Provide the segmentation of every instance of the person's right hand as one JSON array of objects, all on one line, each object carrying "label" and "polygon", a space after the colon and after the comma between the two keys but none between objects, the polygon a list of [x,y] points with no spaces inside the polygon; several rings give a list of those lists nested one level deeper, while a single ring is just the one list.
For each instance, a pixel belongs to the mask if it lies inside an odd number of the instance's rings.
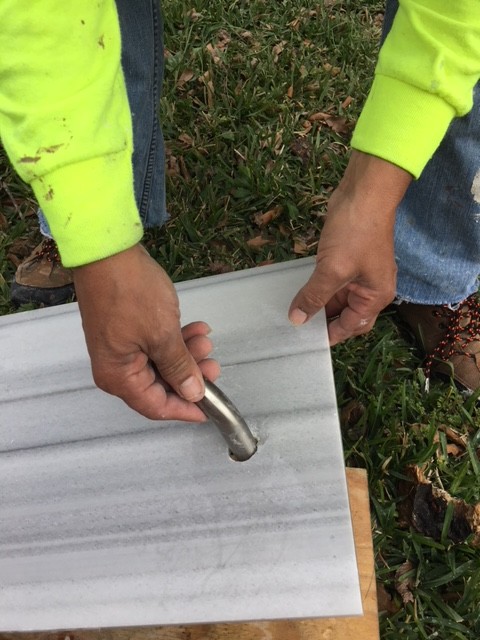
[{"label": "person's right hand", "polygon": [[365,333],[372,328],[380,311],[391,302],[395,294],[396,268],[394,253],[393,233],[396,208],[401,200],[412,178],[406,171],[390,163],[373,156],[354,151],[342,181],[330,198],[327,215],[318,246],[315,270],[306,285],[297,293],[290,307],[289,317],[293,324],[303,324],[324,306],[329,320],[328,329],[329,339],[332,346],[348,338]]},{"label": "person's right hand", "polygon": [[74,282],[95,383],[103,390],[120,397],[132,408],[148,418],[158,420],[170,419],[201,422],[206,419],[202,411],[194,404],[204,396],[203,374],[212,381],[219,375],[219,364],[208,358],[213,345],[208,337],[209,326],[202,322],[195,322],[181,329],[178,299],[173,285],[165,272],[139,244],[114,256],[74,269]]}]

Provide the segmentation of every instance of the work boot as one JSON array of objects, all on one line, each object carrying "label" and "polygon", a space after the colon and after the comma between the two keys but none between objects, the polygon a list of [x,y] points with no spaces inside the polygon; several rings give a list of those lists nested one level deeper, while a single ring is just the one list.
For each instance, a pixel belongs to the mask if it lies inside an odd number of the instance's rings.
[{"label": "work boot", "polygon": [[72,271],[63,267],[55,241],[49,238],[45,238],[18,267],[11,288],[11,300],[14,305],[18,306],[22,304],[33,303],[50,306],[61,304],[72,300],[75,295]]},{"label": "work boot", "polygon": [[444,376],[452,377],[454,381],[466,390],[471,393],[480,388],[480,307],[478,297],[474,294],[461,303],[456,310],[443,306],[424,305],[402,302],[397,308],[398,317],[410,327],[426,355],[424,366],[428,386],[431,373],[437,373]]}]

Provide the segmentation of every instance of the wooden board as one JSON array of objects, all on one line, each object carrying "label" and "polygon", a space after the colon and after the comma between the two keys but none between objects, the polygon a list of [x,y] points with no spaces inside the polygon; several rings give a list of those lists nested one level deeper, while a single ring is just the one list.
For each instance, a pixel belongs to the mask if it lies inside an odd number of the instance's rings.
[{"label": "wooden board", "polygon": [[368,488],[366,472],[360,469],[347,469],[347,477],[362,597],[364,613],[363,617],[292,621],[282,621],[236,624],[198,625],[179,627],[155,627],[145,628],[54,632],[56,633],[16,633],[0,634],[0,640],[344,640],[351,637],[357,640],[379,640],[379,633],[376,588],[370,518]]}]

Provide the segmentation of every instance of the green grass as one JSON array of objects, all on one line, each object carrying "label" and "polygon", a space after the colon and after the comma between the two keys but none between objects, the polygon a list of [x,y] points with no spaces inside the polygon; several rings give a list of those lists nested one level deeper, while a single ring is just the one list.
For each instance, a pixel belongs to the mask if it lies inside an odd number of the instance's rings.
[{"label": "green grass", "polygon": [[[147,233],[146,242],[151,252],[177,281],[314,253],[327,197],[340,178],[348,156],[348,134],[336,132],[318,120],[308,121],[311,115],[322,111],[346,119],[346,126],[355,123],[371,81],[378,43],[382,3],[375,0],[331,0],[325,3],[290,0],[259,0],[245,1],[199,0],[193,5],[182,0],[165,0],[166,76],[161,111],[168,152],[168,203],[172,218],[164,230]],[[346,464],[368,469],[378,584],[393,598],[389,613],[381,614],[381,637],[389,640],[435,638],[448,640],[480,638],[480,557],[470,542],[453,545],[445,534],[439,543],[402,524],[402,483],[408,465],[422,465],[435,484],[472,504],[480,500],[480,415],[473,399],[467,400],[451,385],[436,381],[427,396],[419,357],[408,338],[400,333],[387,314],[370,334],[334,348],[333,358],[339,407],[355,409],[344,413],[343,430]],[[2,191],[0,207],[10,226],[0,225],[0,272],[8,282],[15,268],[6,255],[20,242],[35,243],[36,230],[26,189],[0,158],[0,179],[10,192]],[[395,586],[395,571],[409,560],[412,564],[413,603],[403,604]],[[454,428],[467,437],[468,446],[460,456],[447,455],[447,437],[440,426]],[[0,313],[13,312],[8,301],[8,286],[0,282]],[[273,209],[278,215],[268,222],[263,214]]]}]

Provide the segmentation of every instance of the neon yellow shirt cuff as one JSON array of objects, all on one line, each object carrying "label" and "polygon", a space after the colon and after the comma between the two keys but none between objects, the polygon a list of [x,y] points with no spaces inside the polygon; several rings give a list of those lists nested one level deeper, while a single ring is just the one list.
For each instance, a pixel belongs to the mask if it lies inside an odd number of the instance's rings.
[{"label": "neon yellow shirt cuff", "polygon": [[396,79],[377,73],[368,97],[354,132],[351,144],[354,149],[382,158],[402,168],[418,178],[444,136],[450,123],[456,114],[454,107],[438,96]]},{"label": "neon yellow shirt cuff", "polygon": [[[45,214],[65,267],[76,267],[102,259],[130,248],[142,238],[143,228],[138,212],[132,187],[133,179],[130,151],[125,150],[119,152],[60,167],[31,183],[39,203]],[[98,188],[92,189],[95,184]]]}]

